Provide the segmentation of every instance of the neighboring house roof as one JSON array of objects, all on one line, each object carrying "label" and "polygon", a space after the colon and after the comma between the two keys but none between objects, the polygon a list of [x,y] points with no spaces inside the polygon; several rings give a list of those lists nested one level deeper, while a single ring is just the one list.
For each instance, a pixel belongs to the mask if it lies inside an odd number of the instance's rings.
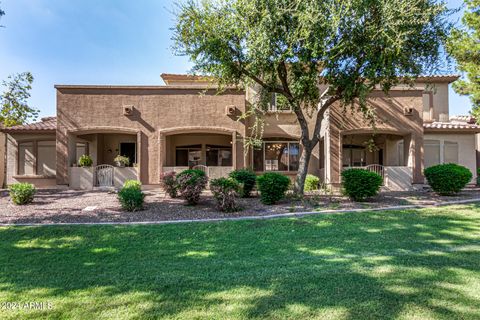
[{"label": "neighboring house roof", "polygon": [[42,121],[29,124],[21,125],[14,126],[2,129],[3,132],[12,133],[28,133],[32,132],[37,133],[55,133],[57,125],[56,124],[56,117],[54,116],[46,117],[40,119]]},{"label": "neighboring house roof", "polygon": [[456,115],[450,117],[450,121],[454,123],[461,123],[476,124],[476,120],[473,116],[469,115]]},{"label": "neighboring house roof", "polygon": [[[461,121],[457,118],[451,117],[452,121],[450,122],[438,122],[438,121],[430,123],[424,123],[423,126],[426,131],[444,131],[465,132],[473,132],[480,133],[480,126],[474,123],[476,121],[471,122],[470,118],[467,119],[469,120]],[[466,117],[465,115],[461,117]]]}]

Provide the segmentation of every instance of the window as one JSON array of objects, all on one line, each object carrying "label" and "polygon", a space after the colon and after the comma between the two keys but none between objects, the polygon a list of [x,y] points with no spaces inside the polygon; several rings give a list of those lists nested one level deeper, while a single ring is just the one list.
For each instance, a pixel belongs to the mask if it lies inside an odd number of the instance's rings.
[{"label": "window", "polygon": [[55,176],[56,172],[56,145],[55,141],[30,141],[28,142],[21,142],[18,146],[18,169],[17,171],[18,175],[32,175]]},{"label": "window", "polygon": [[456,142],[444,141],[444,163],[458,163],[458,143]]},{"label": "window", "polygon": [[424,167],[427,168],[431,166],[436,165],[441,163],[440,154],[440,141],[438,140],[425,140],[424,143]]},{"label": "window", "polygon": [[226,146],[222,146],[206,145],[206,166],[232,166],[232,147]]},{"label": "window", "polygon": [[269,106],[269,107],[268,111],[272,112],[283,111],[292,111],[291,106],[288,102],[286,98],[282,95],[274,93],[273,95],[272,93],[272,100]]},{"label": "window", "polygon": [[89,144],[86,142],[77,142],[76,145],[76,162],[77,164],[79,160],[82,155],[89,155]]},{"label": "window", "polygon": [[175,164],[177,166],[186,166],[193,167],[193,166],[201,164],[201,145],[190,145],[192,146],[187,146],[177,147],[176,150],[176,155]]},{"label": "window", "polygon": [[25,142],[19,144],[18,149],[18,175],[35,175],[35,161],[36,163],[34,152],[34,142]]},{"label": "window", "polygon": [[254,149],[254,171],[298,171],[300,150],[299,143],[293,142],[279,142],[264,142],[262,148],[263,149]]},{"label": "window", "polygon": [[343,167],[361,167],[366,165],[366,152],[364,147],[357,146],[351,145],[344,145],[342,155],[343,153]]},{"label": "window", "polygon": [[37,144],[37,174],[47,176],[55,176],[56,172],[55,167],[56,169],[56,145],[55,141],[39,141]]}]

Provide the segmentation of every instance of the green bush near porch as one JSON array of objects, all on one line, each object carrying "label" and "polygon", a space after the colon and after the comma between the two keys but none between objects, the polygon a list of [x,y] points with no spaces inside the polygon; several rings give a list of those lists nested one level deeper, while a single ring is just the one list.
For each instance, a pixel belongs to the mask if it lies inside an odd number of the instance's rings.
[{"label": "green bush near porch", "polygon": [[257,177],[255,173],[251,170],[247,169],[239,169],[232,171],[229,175],[229,176],[238,182],[243,185],[240,195],[242,198],[246,198],[250,196],[251,192],[255,186]]},{"label": "green bush near porch", "polygon": [[118,194],[118,198],[123,209],[127,211],[138,211],[143,209],[144,200],[145,196],[141,189],[141,182],[134,180],[127,180]]},{"label": "green bush near porch", "polygon": [[277,173],[269,172],[257,177],[257,181],[258,189],[260,192],[261,198],[261,202],[265,204],[270,205],[274,204],[283,198],[290,185],[290,180],[287,176]]},{"label": "green bush near porch", "polygon": [[222,177],[220,178],[211,180],[210,185],[210,189],[217,203],[217,207],[222,211],[227,212],[233,212],[238,210],[237,199],[242,190],[242,185],[233,178],[228,178]]},{"label": "green bush near porch", "polygon": [[305,180],[304,191],[314,191],[319,189],[320,179],[320,178],[316,176],[308,173]]},{"label": "green bush near porch", "polygon": [[344,194],[350,198],[355,201],[363,201],[368,198],[377,195],[379,191],[383,181],[382,177],[377,173],[362,169],[348,169],[342,172],[342,182],[343,190]]},{"label": "green bush near porch", "polygon": [[435,192],[441,195],[453,195],[459,192],[470,182],[472,178],[472,174],[468,168],[452,163],[442,164],[429,167],[424,170],[424,174],[426,178],[428,183]]},{"label": "green bush near porch", "polygon": [[16,183],[9,186],[9,192],[12,202],[17,205],[23,205],[31,203],[34,200],[34,196],[36,192],[36,189],[33,184],[27,183]]},{"label": "green bush near porch", "polygon": [[200,196],[202,192],[206,187],[208,182],[208,178],[204,172],[200,170],[192,169],[187,169],[178,174],[176,180],[178,185],[178,189],[182,197],[186,200],[189,205],[195,205],[199,202]]}]

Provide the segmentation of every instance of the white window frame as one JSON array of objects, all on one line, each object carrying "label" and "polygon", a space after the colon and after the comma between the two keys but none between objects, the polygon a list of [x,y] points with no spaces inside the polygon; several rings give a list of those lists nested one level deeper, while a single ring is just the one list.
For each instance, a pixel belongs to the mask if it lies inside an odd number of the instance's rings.
[{"label": "white window frame", "polygon": [[282,113],[289,113],[293,112],[291,105],[290,108],[286,110],[278,110],[277,107],[277,99],[278,93],[273,93],[273,98],[270,100],[274,102],[275,103],[269,103],[268,110],[268,112],[275,113],[277,112]]}]

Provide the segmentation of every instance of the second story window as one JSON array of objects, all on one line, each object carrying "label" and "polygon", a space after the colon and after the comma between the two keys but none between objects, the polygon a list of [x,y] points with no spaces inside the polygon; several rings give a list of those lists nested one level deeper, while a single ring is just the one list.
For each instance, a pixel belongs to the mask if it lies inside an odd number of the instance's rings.
[{"label": "second story window", "polygon": [[273,93],[272,96],[271,103],[270,103],[268,111],[271,112],[287,112],[292,111],[291,105],[288,102],[286,98],[282,95],[277,93]]}]

